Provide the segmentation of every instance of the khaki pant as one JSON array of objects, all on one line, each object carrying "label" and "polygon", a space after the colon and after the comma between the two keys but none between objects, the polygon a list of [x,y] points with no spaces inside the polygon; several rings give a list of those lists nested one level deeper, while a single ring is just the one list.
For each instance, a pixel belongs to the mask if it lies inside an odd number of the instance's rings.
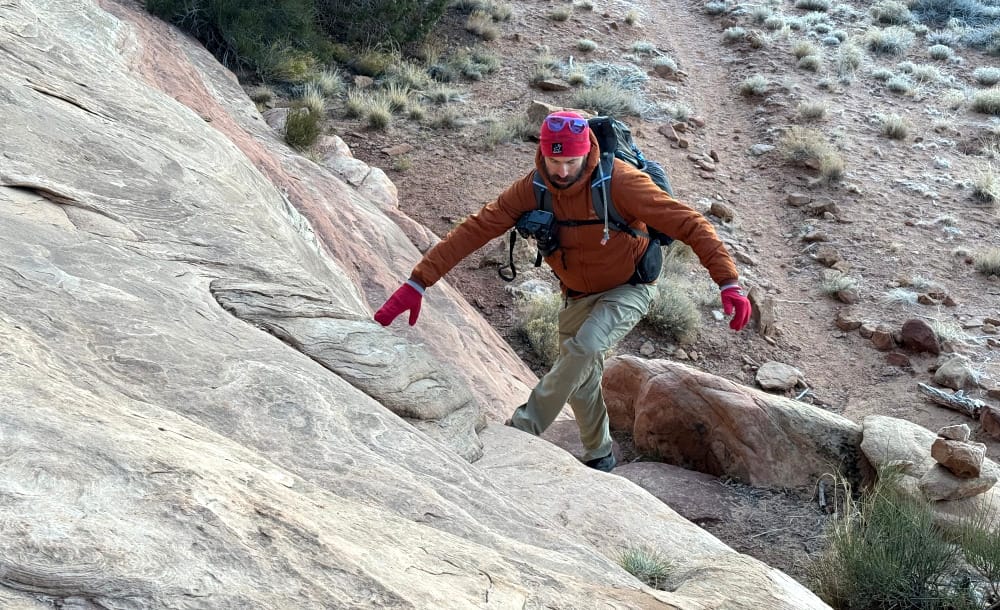
[{"label": "khaki pant", "polygon": [[574,299],[566,299],[558,320],[561,348],[556,362],[533,390],[526,404],[516,408],[509,425],[539,436],[555,419],[567,401],[573,410],[585,451],[584,461],[605,457],[611,453],[612,447],[608,417],[601,386],[605,353],[626,335],[646,313],[656,290],[652,285],[623,285],[608,291]]}]

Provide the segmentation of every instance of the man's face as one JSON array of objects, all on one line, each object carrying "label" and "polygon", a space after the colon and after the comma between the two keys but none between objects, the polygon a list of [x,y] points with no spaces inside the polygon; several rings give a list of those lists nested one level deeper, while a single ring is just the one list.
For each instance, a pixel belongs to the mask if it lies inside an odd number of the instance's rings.
[{"label": "man's face", "polygon": [[550,180],[555,187],[559,188],[566,188],[574,183],[581,177],[587,157],[583,156],[577,157],[544,157],[545,166]]}]

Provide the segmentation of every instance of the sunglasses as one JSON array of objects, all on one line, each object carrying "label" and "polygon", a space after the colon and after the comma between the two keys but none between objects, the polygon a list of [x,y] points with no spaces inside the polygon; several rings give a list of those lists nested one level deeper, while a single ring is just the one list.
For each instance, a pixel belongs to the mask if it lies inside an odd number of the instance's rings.
[{"label": "sunglasses", "polygon": [[546,117],[545,124],[551,131],[556,132],[563,130],[567,126],[572,133],[577,134],[583,133],[589,124],[586,119],[550,115]]}]

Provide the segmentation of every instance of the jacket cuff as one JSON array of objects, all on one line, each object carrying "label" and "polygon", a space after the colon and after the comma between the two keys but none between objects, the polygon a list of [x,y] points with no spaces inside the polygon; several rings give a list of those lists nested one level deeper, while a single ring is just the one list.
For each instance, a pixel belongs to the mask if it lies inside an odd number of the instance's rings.
[{"label": "jacket cuff", "polygon": [[424,294],[425,288],[418,282],[412,278],[410,278],[404,283],[409,285],[418,291],[422,295]]}]

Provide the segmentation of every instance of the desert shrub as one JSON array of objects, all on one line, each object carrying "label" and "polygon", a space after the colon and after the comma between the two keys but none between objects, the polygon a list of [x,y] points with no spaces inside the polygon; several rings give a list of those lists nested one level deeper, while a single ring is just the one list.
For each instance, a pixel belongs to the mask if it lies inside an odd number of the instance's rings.
[{"label": "desert shrub", "polygon": [[438,105],[443,105],[452,102],[460,101],[462,97],[462,91],[453,87],[438,85],[424,92],[424,96],[432,103]]},{"label": "desert shrub", "polygon": [[763,23],[764,28],[770,31],[775,31],[780,30],[785,27],[785,19],[781,16],[771,16],[766,19]]},{"label": "desert shrub", "polygon": [[951,47],[939,44],[935,44],[928,48],[928,54],[932,59],[940,61],[950,59],[954,53]]},{"label": "desert shrub", "polygon": [[808,55],[801,58],[796,64],[798,68],[814,72],[818,72],[822,65],[822,58],[817,55]]},{"label": "desert shrub", "polygon": [[912,77],[919,83],[936,83],[942,80],[943,77],[937,67],[930,65],[923,64],[913,65],[911,73]]},{"label": "desert shrub", "polygon": [[929,32],[925,37],[926,42],[931,45],[942,45],[950,47],[956,46],[960,41],[960,37],[955,32],[948,30],[939,30],[937,31]]},{"label": "desert shrub", "polygon": [[634,26],[638,23],[639,17],[638,13],[633,9],[629,9],[626,13],[623,19],[626,24],[630,26]]},{"label": "desert shrub", "polygon": [[796,165],[818,168],[822,176],[831,180],[839,178],[843,174],[844,164],[843,159],[817,130],[797,126],[793,126],[784,133],[779,142],[779,148],[783,157],[790,162]]},{"label": "desert shrub", "polygon": [[896,75],[889,79],[886,83],[887,88],[894,93],[904,94],[908,94],[912,92],[913,86],[909,78],[904,75]]},{"label": "desert shrub", "polygon": [[840,47],[837,57],[837,73],[841,76],[849,76],[854,74],[860,67],[864,58],[864,51],[859,47],[853,44],[846,44]]},{"label": "desert shrub", "polygon": [[324,95],[318,86],[313,84],[307,84],[301,91],[296,101],[298,106],[306,108],[311,112],[321,116],[324,114],[326,108]]},{"label": "desert shrub", "polygon": [[912,0],[909,4],[909,8],[914,17],[922,23],[939,27],[949,25],[955,21],[974,27],[979,27],[987,24],[990,20],[989,11],[984,4],[976,0]]},{"label": "desert shrub", "polygon": [[973,265],[976,270],[988,276],[993,275],[1000,276],[1000,247],[990,247],[972,254]]},{"label": "desert shrub", "polygon": [[824,12],[829,10],[831,5],[830,0],[795,0],[794,5],[795,8],[811,11],[820,11]]},{"label": "desert shrub", "polygon": [[433,129],[440,130],[453,130],[462,127],[462,116],[459,110],[451,106],[445,106],[436,110],[430,118],[429,124]]},{"label": "desert shrub", "polygon": [[609,82],[597,82],[591,86],[576,91],[572,99],[573,107],[590,110],[600,114],[616,116],[632,115],[637,117],[640,113],[639,102],[635,93]]},{"label": "desert shrub", "polygon": [[329,45],[313,22],[314,9],[313,0],[275,0],[271,2],[250,4],[234,0],[147,0],[145,6],[149,12],[179,27],[196,38],[225,65],[238,70],[249,71],[266,80],[282,80],[294,83],[302,83],[317,64],[317,56],[326,57]]},{"label": "desert shrub", "polygon": [[949,89],[941,94],[940,99],[941,104],[946,108],[950,110],[958,110],[963,106],[966,100],[965,94],[963,91],[956,89]]},{"label": "desert shrub", "polygon": [[393,117],[393,109],[392,102],[384,91],[367,97],[364,113],[367,125],[370,129],[377,130],[382,130],[387,128],[391,124]]},{"label": "desert shrub", "polygon": [[943,319],[938,318],[930,321],[931,328],[939,342],[957,344],[965,343],[970,338],[957,320],[947,318]]},{"label": "desert shrub", "polygon": [[977,168],[973,186],[973,195],[980,201],[992,207],[997,206],[1000,202],[1000,176],[994,168],[994,165],[990,163],[984,163]]},{"label": "desert shrub", "polygon": [[575,8],[585,11],[590,11],[594,10],[594,6],[592,0],[580,0],[574,3]]},{"label": "desert shrub", "polygon": [[829,34],[829,36],[822,37],[820,41],[822,45],[834,47],[841,44],[842,40],[835,36]]},{"label": "desert shrub", "polygon": [[559,22],[563,22],[568,20],[572,14],[570,9],[566,8],[558,8],[549,12],[547,16],[550,20]]},{"label": "desert shrub", "polygon": [[898,287],[892,289],[884,294],[880,299],[880,303],[887,305],[914,305],[917,303],[918,293],[903,287]]},{"label": "desert shrub", "polygon": [[368,47],[350,58],[347,63],[351,70],[359,74],[374,77],[379,77],[388,72],[394,65],[398,63],[399,59],[397,54],[380,50],[373,47]]},{"label": "desert shrub", "polygon": [[562,295],[558,292],[547,294],[534,294],[519,298],[517,302],[518,319],[516,323],[518,331],[522,333],[531,348],[542,360],[545,364],[550,365],[554,363],[559,354],[560,346],[558,327],[558,314],[562,306]]},{"label": "desert shrub", "polygon": [[773,11],[771,7],[760,5],[752,7],[750,16],[754,23],[762,24],[773,15]]},{"label": "desert shrub", "polygon": [[526,116],[522,114],[510,119],[490,123],[487,129],[485,140],[488,147],[493,149],[497,144],[516,141],[526,141],[538,135],[538,125]]},{"label": "desert shrub", "polygon": [[674,568],[673,563],[657,550],[645,547],[630,547],[622,550],[618,557],[618,562],[621,567],[651,588],[662,590],[666,589],[667,579],[670,573]]},{"label": "desert shrub", "polygon": [[725,29],[723,32],[723,40],[726,42],[736,42],[745,39],[747,33],[744,27],[734,26]]},{"label": "desert shrub", "polygon": [[322,132],[321,123],[322,115],[314,112],[305,107],[292,108],[288,115],[285,126],[285,141],[291,146],[300,150],[310,147]]},{"label": "desert shrub", "polygon": [[825,273],[821,279],[820,284],[820,290],[824,293],[830,295],[835,295],[841,292],[854,289],[858,287],[861,281],[858,278],[844,274],[840,272],[833,271]]},{"label": "desert shrub", "polygon": [[883,67],[879,67],[871,70],[871,77],[878,81],[887,82],[893,78],[897,76],[891,69]]},{"label": "desert shrub", "polygon": [[973,72],[973,77],[978,84],[989,87],[1000,83],[1000,68],[994,67],[978,67]]},{"label": "desert shrub", "polygon": [[584,71],[577,69],[573,69],[566,77],[567,82],[571,85],[576,86],[588,86],[590,83],[590,79]]},{"label": "desert shrub", "polygon": [[654,329],[673,338],[680,343],[684,344],[692,342],[697,338],[701,325],[701,313],[696,302],[691,298],[689,283],[677,277],[668,277],[661,274],[660,280],[656,283],[657,290],[646,316],[646,320]]},{"label": "desert shrub", "polygon": [[913,18],[908,7],[904,3],[893,0],[880,0],[871,7],[870,11],[874,21],[879,24],[894,25],[903,25],[911,22]]},{"label": "desert shrub", "polygon": [[905,28],[897,26],[893,26],[886,28],[871,28],[864,34],[864,40],[868,49],[878,54],[901,55],[911,46],[915,38],[913,32]]},{"label": "desert shrub", "polygon": [[673,102],[663,106],[664,113],[669,116],[675,121],[686,122],[694,113],[693,109],[688,105],[678,102]]},{"label": "desert shrub", "polygon": [[710,15],[721,15],[728,11],[729,8],[727,3],[723,1],[710,1],[705,4],[704,7],[705,12]]},{"label": "desert shrub", "polygon": [[258,104],[266,104],[274,100],[275,94],[273,88],[265,85],[259,85],[252,88],[248,91],[248,95],[252,101]]},{"label": "desert shrub", "polygon": [[385,75],[385,81],[388,83],[395,83],[405,88],[417,90],[422,90],[431,86],[432,80],[428,72],[424,67],[408,61],[401,61],[390,66]]},{"label": "desert shrub", "polygon": [[[398,45],[422,40],[439,20],[449,5],[449,0],[314,0],[317,21],[330,37],[341,42],[365,44],[393,44]],[[249,3],[251,7],[262,3]]]},{"label": "desert shrub", "polygon": [[827,110],[827,104],[822,101],[803,101],[798,105],[797,110],[799,117],[806,120],[817,120],[825,117]]},{"label": "desert shrub", "polygon": [[743,96],[761,95],[768,89],[768,82],[766,78],[758,74],[747,78],[742,81],[739,87],[739,91]]},{"label": "desert shrub", "polygon": [[482,10],[474,10],[467,18],[464,26],[466,30],[484,40],[489,41],[497,39],[500,33],[498,28],[494,24],[493,18],[491,14]]},{"label": "desert shrub", "polygon": [[985,114],[996,115],[1000,115],[1000,87],[994,87],[990,89],[979,91],[974,94],[971,103],[971,108],[976,111]]},{"label": "desert shrub", "polygon": [[960,550],[944,537],[934,522],[933,514],[925,501],[909,496],[902,490],[898,474],[883,469],[879,474],[878,482],[843,516],[836,521],[829,532],[827,548],[809,568],[814,591],[825,601],[835,608],[862,610],[888,608],[928,609],[971,608],[971,600],[958,588],[950,586],[949,579],[956,571]]},{"label": "desert shrub", "polygon": [[645,41],[637,41],[633,43],[631,48],[632,52],[638,55],[652,55],[657,52],[655,44]]},{"label": "desert shrub", "polygon": [[810,41],[800,39],[793,44],[792,48],[792,52],[796,59],[800,59],[806,56],[817,54],[818,50]]},{"label": "desert shrub", "polygon": [[670,74],[674,74],[677,72],[678,68],[676,61],[672,58],[668,56],[662,56],[653,61],[653,65],[654,69],[658,69],[658,71],[665,71]]},{"label": "desert shrub", "polygon": [[988,526],[987,519],[990,515],[978,515],[961,523],[958,535],[958,539],[965,561],[981,578],[988,585],[991,602],[995,604],[1000,603],[1000,530]]},{"label": "desert shrub", "polygon": [[396,82],[389,82],[383,88],[381,92],[384,97],[389,110],[393,113],[398,113],[406,110],[415,96],[413,92],[407,87]]},{"label": "desert shrub", "polygon": [[896,139],[901,140],[907,138],[909,131],[909,125],[905,118],[896,114],[890,114],[879,117],[880,127],[881,134],[892,139]]},{"label": "desert shrub", "polygon": [[582,52],[590,52],[598,48],[598,44],[592,40],[588,39],[579,39],[576,44],[577,49]]}]

